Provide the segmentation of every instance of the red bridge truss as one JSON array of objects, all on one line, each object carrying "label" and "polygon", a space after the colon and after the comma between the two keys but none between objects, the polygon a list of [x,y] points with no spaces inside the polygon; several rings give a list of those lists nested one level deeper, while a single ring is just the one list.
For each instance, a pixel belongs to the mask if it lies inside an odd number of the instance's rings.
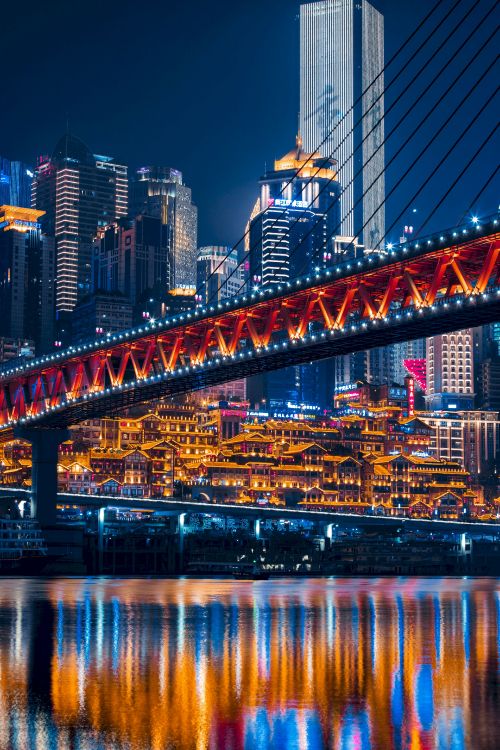
[{"label": "red bridge truss", "polygon": [[24,366],[4,366],[0,374],[0,432],[5,440],[15,425],[58,427],[166,395],[185,392],[258,372],[456,329],[500,319],[500,235],[496,218],[482,225],[399,246],[384,255],[372,254],[332,267],[317,274],[241,296],[218,305],[162,320],[27,362]]}]

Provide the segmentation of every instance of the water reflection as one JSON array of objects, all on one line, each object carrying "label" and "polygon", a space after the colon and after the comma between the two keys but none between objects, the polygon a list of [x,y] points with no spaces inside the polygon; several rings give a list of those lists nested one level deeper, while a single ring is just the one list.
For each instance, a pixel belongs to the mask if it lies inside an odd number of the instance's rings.
[{"label": "water reflection", "polygon": [[2,579],[0,587],[0,750],[62,749],[195,750],[281,750],[285,748],[348,750],[380,749],[437,750],[489,750],[500,745],[499,708],[500,582],[492,579],[405,579],[279,581],[275,582],[100,580],[74,579],[45,581]]}]

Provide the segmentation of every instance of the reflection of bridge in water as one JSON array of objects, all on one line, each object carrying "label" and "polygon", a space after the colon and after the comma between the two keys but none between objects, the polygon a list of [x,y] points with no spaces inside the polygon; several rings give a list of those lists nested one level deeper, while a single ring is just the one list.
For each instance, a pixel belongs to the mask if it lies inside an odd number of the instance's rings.
[{"label": "reflection of bridge in water", "polygon": [[495,689],[500,653],[500,597],[495,580],[339,580],[295,581],[293,588],[272,582],[258,583],[219,581],[26,581],[4,582],[0,595],[0,750],[48,746],[47,737],[57,747],[154,749],[179,748],[277,750],[288,746],[309,750],[347,750],[354,747],[393,750],[403,748],[472,747],[484,750],[497,746],[497,700]]},{"label": "reflection of bridge in water", "polygon": [[499,239],[497,218],[480,225],[476,225],[395,247],[383,255],[373,254],[323,270],[311,276],[273,286],[211,306],[117,334],[110,334],[99,340],[2,370],[0,377],[0,439],[9,440],[14,435],[30,440],[33,445],[33,507],[43,522],[54,521],[58,446],[67,436],[66,427],[81,420],[108,414],[133,404],[225,382],[249,375],[405,340],[500,320]]}]

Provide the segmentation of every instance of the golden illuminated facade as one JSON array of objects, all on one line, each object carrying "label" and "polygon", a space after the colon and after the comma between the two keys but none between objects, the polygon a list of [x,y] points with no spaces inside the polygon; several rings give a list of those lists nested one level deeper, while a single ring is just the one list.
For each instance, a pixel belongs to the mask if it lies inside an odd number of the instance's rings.
[{"label": "golden illuminated facade", "polygon": [[40,217],[46,212],[29,208],[7,205],[0,205],[0,230],[5,231],[14,230],[20,232],[27,232],[34,229],[40,229],[41,226],[39,222]]},{"label": "golden illuminated facade", "polygon": [[25,349],[27,353],[34,344],[37,355],[48,350],[53,346],[54,332],[55,259],[53,238],[42,235],[40,223],[44,216],[45,211],[2,204],[0,208],[0,336],[16,340],[25,340]]},{"label": "golden illuminated facade", "polygon": [[[156,410],[137,417],[123,416],[84,423],[73,429],[71,439],[61,445],[58,470],[59,491],[81,494],[115,494],[127,497],[162,497],[171,495],[175,482],[183,484],[183,493],[195,499],[217,502],[299,504],[309,508],[328,507],[339,511],[430,518],[496,517],[496,508],[485,503],[481,487],[473,485],[469,472],[457,461],[431,457],[428,452],[432,429],[418,417],[402,417],[391,407],[372,408],[364,415],[354,413],[323,422],[316,421],[268,419],[264,422],[242,422],[245,409],[227,408],[203,410],[195,404],[160,404]],[[18,442],[4,447],[0,469],[1,483],[11,486],[29,486],[31,473],[30,449],[25,443]]]}]

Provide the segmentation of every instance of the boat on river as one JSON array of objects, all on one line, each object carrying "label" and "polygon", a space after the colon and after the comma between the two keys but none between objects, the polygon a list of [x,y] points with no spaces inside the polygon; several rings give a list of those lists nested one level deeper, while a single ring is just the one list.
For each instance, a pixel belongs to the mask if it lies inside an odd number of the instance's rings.
[{"label": "boat on river", "polygon": [[267,580],[271,576],[269,571],[256,564],[252,564],[242,564],[234,565],[232,572],[234,578],[238,580]]},{"label": "boat on river", "polygon": [[40,527],[35,519],[20,519],[0,518],[0,575],[7,575],[12,574],[17,575],[41,573],[49,561],[48,551]]}]

